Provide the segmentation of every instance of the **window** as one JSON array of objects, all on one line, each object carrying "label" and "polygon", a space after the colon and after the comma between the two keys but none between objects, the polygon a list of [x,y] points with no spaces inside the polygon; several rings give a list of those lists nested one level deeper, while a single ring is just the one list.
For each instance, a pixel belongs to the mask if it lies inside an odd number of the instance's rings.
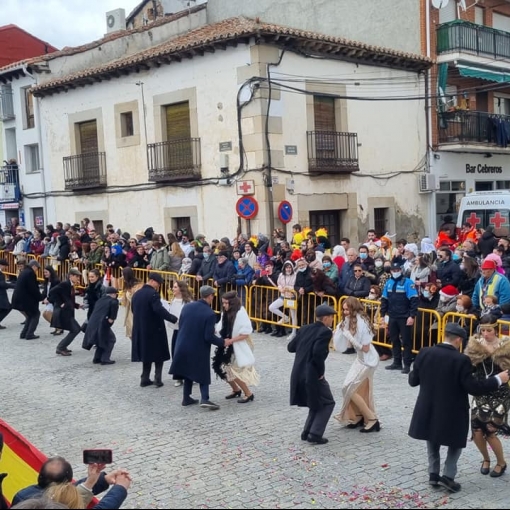
[{"label": "window", "polygon": [[328,231],[328,239],[332,247],[340,243],[340,220],[341,210],[331,210],[329,211],[309,211],[310,226],[313,232],[323,227]]},{"label": "window", "polygon": [[506,97],[502,96],[496,96],[495,94],[494,99],[494,112],[499,114],[506,115],[510,115],[510,96]]},{"label": "window", "polygon": [[388,208],[374,208],[374,228],[378,237],[384,235],[388,232]]},{"label": "window", "polygon": [[314,113],[315,131],[321,131],[334,132],[336,131],[335,110],[335,101],[333,97],[314,95]]},{"label": "window", "polygon": [[496,181],[496,190],[510,190],[510,181],[506,180],[508,181]]},{"label": "window", "polygon": [[30,129],[35,127],[34,107],[33,100],[33,95],[30,88],[24,88],[22,89],[24,101],[24,129]]},{"label": "window", "polygon": [[440,181],[440,189],[436,194],[436,230],[444,221],[444,215],[452,215],[453,221],[457,222],[458,211],[461,199],[465,196],[465,181]]},{"label": "window", "polygon": [[32,173],[40,171],[39,150],[37,143],[32,145],[25,145],[25,167],[26,173]]},{"label": "window", "polygon": [[124,139],[124,137],[129,137],[134,135],[133,112],[127,112],[121,113],[121,135]]},{"label": "window", "polygon": [[475,23],[480,25],[484,25],[484,13],[485,9],[484,8],[479,6],[475,6]]},{"label": "window", "polygon": [[493,181],[476,181],[475,184],[475,191],[492,191],[493,189]]}]

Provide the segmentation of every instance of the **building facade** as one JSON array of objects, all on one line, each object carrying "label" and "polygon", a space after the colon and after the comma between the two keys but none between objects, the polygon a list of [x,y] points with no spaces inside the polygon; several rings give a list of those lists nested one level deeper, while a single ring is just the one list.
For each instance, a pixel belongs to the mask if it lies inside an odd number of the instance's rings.
[{"label": "building facade", "polygon": [[[430,167],[431,179],[422,186],[428,194],[432,221],[437,228],[443,222],[445,215],[450,215],[456,220],[461,198],[468,192],[510,189],[510,3],[493,0],[480,0],[474,4],[460,2],[452,0],[442,9],[434,9],[429,2],[422,1],[423,35],[423,49],[426,54],[427,44],[437,63],[431,70],[430,77],[432,100],[430,106]],[[484,228],[488,225],[476,225]]]}]

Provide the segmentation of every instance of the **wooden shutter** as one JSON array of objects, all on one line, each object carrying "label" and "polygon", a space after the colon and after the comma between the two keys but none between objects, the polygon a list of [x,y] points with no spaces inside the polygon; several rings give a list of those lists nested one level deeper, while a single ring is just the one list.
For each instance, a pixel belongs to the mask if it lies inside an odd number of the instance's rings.
[{"label": "wooden shutter", "polygon": [[180,139],[191,139],[190,115],[189,102],[183,102],[166,106],[166,117],[167,139],[169,141]]},{"label": "wooden shutter", "polygon": [[315,131],[323,131],[334,132],[336,131],[335,112],[335,102],[334,98],[323,96],[314,96],[314,111]]},{"label": "wooden shutter", "polygon": [[98,153],[98,147],[97,124],[96,120],[84,122],[79,124],[79,131],[81,154],[89,153],[91,152]]}]

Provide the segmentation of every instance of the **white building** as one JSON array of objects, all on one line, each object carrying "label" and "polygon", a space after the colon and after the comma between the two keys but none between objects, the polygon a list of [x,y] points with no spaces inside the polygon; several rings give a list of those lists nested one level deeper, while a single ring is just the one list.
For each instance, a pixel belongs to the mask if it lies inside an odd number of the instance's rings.
[{"label": "white building", "polygon": [[[39,81],[33,95],[39,98],[44,144],[44,167],[52,170],[45,194],[56,209],[48,209],[48,221],[78,221],[86,216],[98,222],[112,223],[131,232],[150,226],[162,233],[187,225],[211,238],[235,234],[236,230],[270,233],[271,228],[284,226],[278,219],[278,205],[287,200],[295,211],[290,222],[328,228],[334,243],[342,236],[362,239],[368,227],[406,235],[427,233],[425,200],[418,193],[418,173],[424,169],[426,148],[423,132],[425,125],[422,72],[431,62],[421,56],[245,18],[234,18],[207,25],[206,10],[200,7],[192,12],[158,20],[152,25],[112,36],[86,46],[45,56],[42,62],[28,65]],[[246,191],[258,202],[258,211],[251,220],[237,218],[236,203]],[[354,100],[374,97],[395,98],[391,101]],[[49,72],[36,72],[44,62]],[[400,101],[401,95],[411,96],[416,100]]]}]

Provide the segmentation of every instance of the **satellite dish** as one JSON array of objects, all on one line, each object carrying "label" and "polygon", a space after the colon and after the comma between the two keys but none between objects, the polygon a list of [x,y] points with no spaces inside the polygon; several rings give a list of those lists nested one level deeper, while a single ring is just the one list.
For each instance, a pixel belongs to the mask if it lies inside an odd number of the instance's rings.
[{"label": "satellite dish", "polygon": [[446,7],[448,5],[449,1],[450,0],[431,0],[433,7],[437,9],[441,9]]}]

